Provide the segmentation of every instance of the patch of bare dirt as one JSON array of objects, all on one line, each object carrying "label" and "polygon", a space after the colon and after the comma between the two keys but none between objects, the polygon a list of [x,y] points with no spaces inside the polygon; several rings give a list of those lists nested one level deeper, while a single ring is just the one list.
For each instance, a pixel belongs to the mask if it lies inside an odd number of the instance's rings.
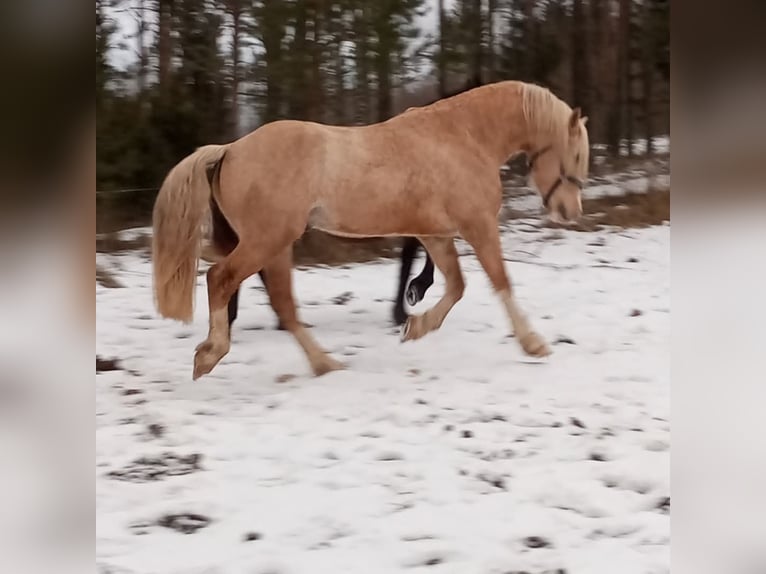
[{"label": "patch of bare dirt", "polygon": [[140,483],[162,480],[171,476],[176,476],[189,474],[203,469],[201,465],[202,455],[195,453],[185,456],[180,455],[170,452],[165,452],[158,456],[144,457],[135,460],[123,468],[114,470],[107,473],[108,477],[117,480]]},{"label": "patch of bare dirt", "polygon": [[121,288],[125,286],[117,280],[112,273],[97,264],[96,267],[96,282],[104,287],[109,288]]}]

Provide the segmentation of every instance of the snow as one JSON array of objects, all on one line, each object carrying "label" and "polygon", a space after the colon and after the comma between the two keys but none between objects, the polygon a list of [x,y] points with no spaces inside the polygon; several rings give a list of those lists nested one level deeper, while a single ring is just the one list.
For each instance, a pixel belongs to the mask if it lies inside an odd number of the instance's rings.
[{"label": "snow", "polygon": [[[390,319],[399,263],[387,260],[341,267],[296,269],[294,282],[303,317],[320,343],[349,368],[314,379],[300,350],[288,334],[274,330],[276,320],[257,277],[245,282],[230,352],[209,376],[191,382],[192,352],[208,331],[204,275],[200,275],[195,322],[187,326],[158,318],[153,310],[149,261],[143,253],[98,254],[98,263],[112,270],[125,288],[97,288],[97,355],[119,357],[125,370],[97,374],[96,420],[97,560],[101,572],[174,574],[413,573],[500,574],[505,573],[648,574],[669,572],[669,272],[669,226],[591,233],[533,228],[517,221],[503,231],[504,251],[515,290],[534,327],[553,343],[554,355],[542,361],[525,357],[512,337],[500,304],[467,245],[459,244],[468,289],[438,332],[404,345]],[[120,480],[120,471],[159,468],[167,470],[145,480]],[[444,291],[440,274],[416,312],[429,308]],[[187,534],[166,526],[174,514],[189,515],[172,520],[194,532]],[[344,305],[332,301],[347,291],[353,295]]]}]

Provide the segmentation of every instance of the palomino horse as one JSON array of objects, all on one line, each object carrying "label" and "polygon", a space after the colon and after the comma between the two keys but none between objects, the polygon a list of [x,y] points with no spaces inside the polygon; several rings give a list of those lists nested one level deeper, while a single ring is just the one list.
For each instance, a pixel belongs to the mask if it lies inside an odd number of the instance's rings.
[{"label": "palomino horse", "polygon": [[[408,305],[413,306],[423,299],[427,291],[433,283],[434,264],[427,252],[424,266],[420,274],[409,282],[409,278],[413,262],[422,245],[416,237],[405,237],[401,251],[401,263],[399,281],[393,311],[393,320],[396,325],[402,325],[407,320],[407,315],[404,305],[405,297]],[[222,214],[213,205],[214,217],[221,217],[222,223],[213,222],[213,242],[224,255],[232,251],[238,242],[238,238],[236,234],[228,225]],[[475,75],[468,78],[464,85],[440,98],[430,101],[426,105],[431,104],[441,99],[459,94],[482,85],[481,76]],[[237,318],[239,302],[239,286],[230,299],[228,305],[228,320],[230,327]],[[258,274],[265,286],[267,279],[265,273],[262,269]],[[277,327],[279,330],[284,328],[280,321]],[[214,255],[213,260],[218,259]]]},{"label": "palomino horse", "polygon": [[213,204],[240,239],[232,251],[207,271],[210,333],[195,351],[193,379],[209,373],[230,348],[227,302],[243,280],[264,268],[271,304],[284,326],[302,347],[316,376],[343,367],[322,349],[298,319],[291,286],[292,246],[308,226],[345,237],[417,236],[446,280],[445,295],[423,315],[410,315],[403,330],[402,340],[415,340],[440,327],[451,308],[461,299],[465,287],[453,238],[461,235],[473,248],[503,306],[523,352],[536,357],[551,354],[547,343],[533,328],[514,297],[503,260],[497,218],[501,205],[500,167],[513,153],[526,152],[530,158],[531,176],[552,219],[572,220],[582,215],[581,188],[587,173],[589,149],[586,119],[546,89],[527,83],[507,81],[484,86],[404,113],[381,123],[357,127],[339,127],[301,121],[277,121],[263,126],[230,144],[202,146],[170,170],[158,195],[153,212],[153,269],[156,306],[162,316],[188,322],[192,319],[202,228]]}]

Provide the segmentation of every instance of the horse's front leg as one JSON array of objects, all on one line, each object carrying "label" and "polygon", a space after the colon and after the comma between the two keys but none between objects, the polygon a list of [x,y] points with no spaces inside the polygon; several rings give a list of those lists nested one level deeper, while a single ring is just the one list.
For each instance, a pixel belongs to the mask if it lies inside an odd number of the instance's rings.
[{"label": "horse's front leg", "polygon": [[526,316],[518,305],[512,292],[510,281],[506,272],[501,248],[500,239],[495,220],[487,218],[485,224],[474,224],[469,229],[461,230],[461,234],[472,246],[480,263],[487,274],[494,289],[500,298],[510,322],[514,333],[522,348],[526,354],[537,357],[543,357],[551,354],[551,350],[541,335],[532,329]]}]

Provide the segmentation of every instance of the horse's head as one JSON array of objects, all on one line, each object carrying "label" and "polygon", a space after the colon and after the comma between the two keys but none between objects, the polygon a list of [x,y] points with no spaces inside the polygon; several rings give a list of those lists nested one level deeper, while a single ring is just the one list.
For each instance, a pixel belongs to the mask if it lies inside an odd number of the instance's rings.
[{"label": "horse's head", "polygon": [[589,160],[589,141],[586,127],[587,117],[581,117],[580,108],[575,108],[567,121],[566,134],[547,145],[530,153],[528,160],[530,174],[543,200],[543,204],[552,220],[556,222],[573,221],[582,216],[582,205],[581,194],[587,175]]}]

